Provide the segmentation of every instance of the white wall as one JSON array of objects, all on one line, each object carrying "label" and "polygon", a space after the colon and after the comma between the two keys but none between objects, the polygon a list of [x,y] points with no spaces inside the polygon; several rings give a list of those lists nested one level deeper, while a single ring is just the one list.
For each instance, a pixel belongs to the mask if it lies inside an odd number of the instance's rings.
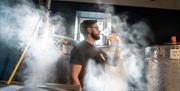
[{"label": "white wall", "polygon": [[101,3],[110,4],[121,5],[130,6],[145,7],[156,8],[167,9],[171,9],[180,10],[180,0],[55,0],[58,1],[68,1],[81,2],[96,3]]}]

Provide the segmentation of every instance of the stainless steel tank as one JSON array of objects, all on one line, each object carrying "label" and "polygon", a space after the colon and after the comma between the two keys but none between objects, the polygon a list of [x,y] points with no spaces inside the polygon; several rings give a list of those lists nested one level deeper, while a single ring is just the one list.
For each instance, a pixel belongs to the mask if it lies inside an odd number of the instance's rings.
[{"label": "stainless steel tank", "polygon": [[147,71],[148,89],[148,91],[180,91],[180,45],[161,45],[163,46],[159,46],[147,47],[145,51],[146,56],[145,58],[148,62]]},{"label": "stainless steel tank", "polygon": [[8,85],[10,86],[5,86],[0,88],[0,91],[69,91],[64,89],[58,88],[53,88],[45,86],[27,86],[13,85]]},{"label": "stainless steel tank", "polygon": [[11,84],[7,85],[5,81],[0,81],[0,91],[80,91],[79,86],[77,85],[67,84],[63,84],[49,83],[45,83],[42,85],[29,85],[25,86],[23,83],[19,82],[12,82]]}]

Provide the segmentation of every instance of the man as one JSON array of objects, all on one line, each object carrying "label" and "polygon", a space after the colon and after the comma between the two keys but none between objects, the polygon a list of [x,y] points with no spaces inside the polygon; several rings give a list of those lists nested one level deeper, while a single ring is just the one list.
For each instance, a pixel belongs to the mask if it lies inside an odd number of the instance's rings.
[{"label": "man", "polygon": [[105,64],[107,60],[107,56],[102,50],[95,47],[94,44],[95,41],[100,39],[100,33],[98,25],[96,20],[84,20],[80,25],[80,30],[84,37],[84,40],[82,41],[76,45],[74,47],[71,52],[71,56],[70,63],[71,64],[70,69],[70,75],[71,83],[75,85],[79,85],[82,91],[83,87],[83,78],[84,78],[87,65],[87,64],[89,60],[90,59],[94,60],[97,64]]}]

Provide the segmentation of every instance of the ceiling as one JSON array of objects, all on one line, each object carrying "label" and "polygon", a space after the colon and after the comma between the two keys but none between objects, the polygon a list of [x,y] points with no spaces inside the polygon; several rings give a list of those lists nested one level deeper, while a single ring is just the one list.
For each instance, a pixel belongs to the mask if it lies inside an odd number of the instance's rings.
[{"label": "ceiling", "polygon": [[107,4],[119,5],[128,6],[144,7],[155,8],[167,9],[180,10],[180,0],[54,0],[57,1],[68,1],[77,2],[92,3]]}]

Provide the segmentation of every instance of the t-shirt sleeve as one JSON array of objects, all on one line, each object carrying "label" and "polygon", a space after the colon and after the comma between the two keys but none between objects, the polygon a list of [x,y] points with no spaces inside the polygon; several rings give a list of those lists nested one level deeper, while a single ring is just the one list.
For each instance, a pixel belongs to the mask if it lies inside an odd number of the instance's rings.
[{"label": "t-shirt sleeve", "polygon": [[79,64],[83,65],[83,63],[85,59],[85,55],[84,54],[79,48],[75,47],[74,47],[71,52],[70,63],[71,64]]}]

